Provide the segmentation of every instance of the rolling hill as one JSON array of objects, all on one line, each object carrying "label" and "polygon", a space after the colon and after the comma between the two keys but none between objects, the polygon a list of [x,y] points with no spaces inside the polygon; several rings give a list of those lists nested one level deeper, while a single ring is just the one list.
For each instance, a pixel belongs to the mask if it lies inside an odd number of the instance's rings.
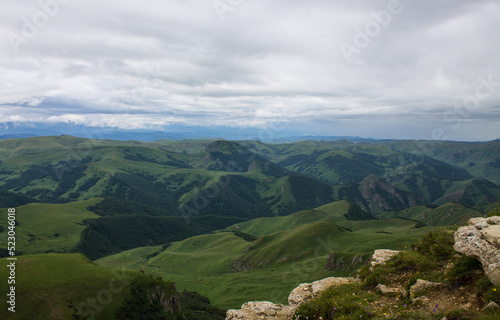
[{"label": "rolling hill", "polygon": [[[415,228],[419,222],[414,220],[395,218],[380,220],[366,220],[371,216],[359,211],[359,207],[346,201],[339,201],[315,209],[298,212],[288,216],[258,218],[236,224],[218,233],[197,236],[176,242],[166,248],[160,246],[137,248],[96,260],[97,264],[116,268],[125,267],[175,281],[180,288],[197,291],[206,296],[217,306],[225,308],[233,308],[250,299],[285,302],[289,291],[302,282],[315,280],[326,276],[351,274],[368,259],[375,248],[388,248],[397,249],[412,242],[429,228]],[[253,239],[248,234],[258,237]]]},{"label": "rolling hill", "polygon": [[[76,302],[99,294],[99,289],[116,269],[127,268],[138,280],[104,309],[103,318],[143,311],[144,293],[157,285],[182,301],[183,293],[177,292],[171,283],[152,278],[139,272],[176,282],[178,288],[200,292],[220,308],[237,307],[247,300],[268,300],[285,303],[289,291],[299,284],[328,276],[353,274],[377,248],[398,249],[408,245],[434,226],[447,226],[458,224],[466,218],[480,215],[500,199],[497,143],[471,143],[396,141],[353,142],[345,141],[301,141],[293,143],[267,144],[257,141],[229,141],[218,139],[186,141],[159,140],[154,142],[95,140],[64,136],[0,140],[0,203],[4,208],[17,207],[17,252],[25,254],[20,261],[20,294],[44,316],[68,318],[74,314]],[[189,292],[185,297],[184,308],[171,317],[195,319],[215,319],[218,311],[207,304],[205,298]],[[6,216],[0,216],[0,235],[5,236]],[[40,277],[59,277],[53,286]],[[99,265],[95,265],[77,253],[82,253]],[[138,308],[131,310],[124,308],[125,303]],[[75,292],[77,284],[83,286],[82,292]],[[54,275],[46,275],[49,269],[54,269]],[[30,312],[24,317],[36,319]],[[419,152],[427,145],[430,151]]]},{"label": "rolling hill", "polygon": [[[131,270],[117,270],[93,264],[80,254],[44,254],[19,256],[16,262],[16,300],[15,313],[8,311],[6,307],[0,309],[0,318],[5,319],[30,319],[34,320],[63,319],[139,319],[160,319],[207,320],[224,319],[224,311],[213,307],[207,303],[207,299],[191,292],[178,292],[174,283],[162,280]],[[1,268],[0,276],[3,280],[8,278],[8,268]],[[8,286],[1,286],[0,293],[7,297]],[[8,264],[7,259],[0,259],[3,266]]]}]

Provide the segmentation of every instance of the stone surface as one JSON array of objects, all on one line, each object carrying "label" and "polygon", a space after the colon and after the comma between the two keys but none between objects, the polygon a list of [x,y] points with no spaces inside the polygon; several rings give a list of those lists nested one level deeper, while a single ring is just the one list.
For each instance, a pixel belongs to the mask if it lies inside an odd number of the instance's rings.
[{"label": "stone surface", "polygon": [[310,283],[304,283],[300,285],[291,292],[288,298],[289,305],[299,305],[315,297],[328,288],[335,286],[349,283],[357,281],[353,278],[335,277],[330,277]]},{"label": "stone surface", "polygon": [[455,242],[454,249],[458,252],[470,257],[477,258],[481,263],[486,275],[494,285],[500,285],[500,250],[498,246],[498,234],[500,223],[500,217],[492,217],[488,218],[473,218],[469,220],[469,226],[459,228],[454,235]]},{"label": "stone surface", "polygon": [[406,292],[403,287],[389,287],[385,285],[381,284],[380,284],[375,287],[379,290],[380,290],[383,295],[389,295],[394,294],[406,296]]},{"label": "stone surface", "polygon": [[496,246],[497,248],[500,247],[500,225],[493,225],[489,227],[482,230],[482,232],[486,240],[490,243]]},{"label": "stone surface", "polygon": [[275,304],[271,302],[265,301],[261,301],[257,302],[253,301],[251,302],[247,302],[243,304],[240,310],[228,310],[226,314],[226,320],[269,320],[267,319],[285,320],[289,319],[294,313],[296,309],[286,306],[279,304]]},{"label": "stone surface", "polygon": [[382,249],[380,250],[375,250],[373,255],[371,259],[371,265],[370,269],[373,270],[373,269],[376,265],[383,264],[389,260],[392,257],[400,252],[401,251],[393,250]]},{"label": "stone surface", "polygon": [[290,293],[288,306],[265,301],[255,302],[255,301],[244,303],[240,310],[228,310],[226,314],[226,320],[292,320],[295,312],[299,305],[315,297],[328,288],[334,286],[359,281],[353,278],[332,277],[316,281],[312,283],[305,283],[301,284]]},{"label": "stone surface", "polygon": [[412,286],[410,288],[410,295],[415,295],[424,291],[429,288],[441,287],[443,284],[420,279],[418,279],[416,283]]},{"label": "stone surface", "polygon": [[483,312],[489,310],[496,310],[500,309],[500,307],[496,302],[492,301],[490,301],[488,305],[484,307],[481,311]]}]

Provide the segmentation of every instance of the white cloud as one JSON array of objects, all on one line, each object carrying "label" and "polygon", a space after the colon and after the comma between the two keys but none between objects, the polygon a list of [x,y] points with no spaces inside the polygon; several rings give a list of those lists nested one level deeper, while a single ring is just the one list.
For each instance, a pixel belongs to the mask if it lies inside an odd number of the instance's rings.
[{"label": "white cloud", "polygon": [[[434,128],[443,128],[451,139],[496,139],[500,113],[500,35],[500,3],[493,1],[401,1],[402,13],[392,15],[390,23],[348,62],[340,49],[340,43],[354,43],[356,35],[373,19],[373,13],[388,9],[389,0],[339,1],[243,1],[220,20],[210,0],[170,1],[151,0],[140,2],[127,0],[118,2],[74,1],[59,5],[59,11],[37,28],[36,35],[19,44],[17,54],[9,41],[9,34],[23,35],[23,30],[43,9],[38,1],[23,2],[8,0],[0,22],[0,102],[4,121],[59,121],[98,126],[115,126],[123,128],[144,128],[162,126],[170,123],[264,127],[277,120],[305,132],[338,135],[345,134],[395,138],[410,134],[409,138],[431,138]],[[469,112],[458,130],[445,118],[457,113],[456,106],[475,93],[480,77],[494,78],[494,90],[473,112]],[[41,3],[54,3],[58,0],[45,0]]]}]

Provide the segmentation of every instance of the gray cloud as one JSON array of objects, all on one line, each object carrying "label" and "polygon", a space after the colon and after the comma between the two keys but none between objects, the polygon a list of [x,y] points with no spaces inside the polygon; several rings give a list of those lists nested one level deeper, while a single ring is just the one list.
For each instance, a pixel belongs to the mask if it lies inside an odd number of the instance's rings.
[{"label": "gray cloud", "polygon": [[[482,140],[498,138],[500,115],[500,35],[500,4],[496,1],[421,1],[399,0],[398,13],[391,14],[389,20],[372,29],[382,11],[387,12],[395,0],[333,1],[284,1],[244,0],[231,11],[224,12],[222,21],[211,1],[149,0],[144,2],[130,1],[20,1],[8,0],[0,22],[0,112],[4,121],[64,121],[97,126],[155,128],[171,124],[192,124],[266,127],[278,120],[290,128],[313,134],[356,135],[385,138],[432,138],[437,129],[446,134],[437,138]],[[356,48],[356,42],[367,32],[372,32],[368,45]],[[357,49],[347,59],[341,48],[345,43]],[[468,105],[477,94],[481,96],[474,105]]]}]

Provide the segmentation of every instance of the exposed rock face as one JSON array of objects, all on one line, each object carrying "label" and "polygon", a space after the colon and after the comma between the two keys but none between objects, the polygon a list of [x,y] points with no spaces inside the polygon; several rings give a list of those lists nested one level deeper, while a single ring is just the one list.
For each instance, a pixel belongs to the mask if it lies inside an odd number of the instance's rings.
[{"label": "exposed rock face", "polygon": [[375,250],[373,255],[371,259],[371,271],[377,265],[381,264],[385,264],[389,259],[400,252],[401,251],[393,250],[389,250],[383,249],[381,250]]},{"label": "exposed rock face", "polygon": [[226,314],[226,320],[288,320],[292,319],[295,312],[299,305],[315,297],[325,290],[333,286],[345,284],[357,281],[357,280],[353,278],[332,277],[312,282],[314,283],[304,283],[300,285],[291,292],[288,299],[289,305],[287,306],[266,301],[262,302],[248,302],[242,305],[241,310],[229,310]]},{"label": "exposed rock face", "polygon": [[499,247],[500,243],[500,216],[496,216],[488,218],[473,218],[469,220],[469,226],[459,228],[454,235],[455,242],[454,249],[458,252],[477,259],[481,262],[486,275],[494,285],[500,285],[500,251]]},{"label": "exposed rock face", "polygon": [[422,199],[418,201],[414,198],[414,196],[396,189],[386,181],[372,174],[367,177],[359,183],[359,191],[369,205],[368,211],[374,214],[386,211],[401,209],[417,205]]},{"label": "exposed rock face", "polygon": [[343,270],[347,270],[351,267],[363,261],[363,257],[358,255],[354,256],[351,261],[348,260],[333,253],[330,253],[328,261],[325,267],[326,270],[334,271]]},{"label": "exposed rock face", "polygon": [[[160,286],[156,286],[148,291],[149,300],[151,304],[159,303],[162,307],[165,312],[176,313],[180,312],[182,308],[178,296],[172,296],[168,295]],[[176,289],[174,284],[175,291]]]}]

